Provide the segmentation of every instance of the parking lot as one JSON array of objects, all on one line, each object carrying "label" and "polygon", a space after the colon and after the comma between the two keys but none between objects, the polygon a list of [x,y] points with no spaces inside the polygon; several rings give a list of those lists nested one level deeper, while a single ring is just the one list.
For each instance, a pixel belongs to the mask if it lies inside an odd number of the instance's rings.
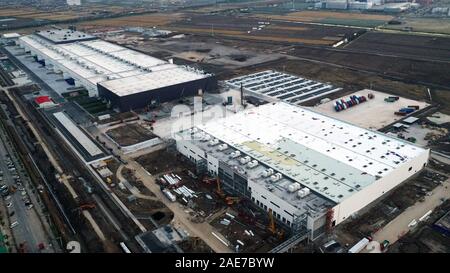
[{"label": "parking lot", "polygon": [[40,202],[35,195],[36,190],[30,187],[29,178],[16,156],[9,148],[3,131],[1,131],[2,140],[0,143],[0,191],[3,201],[4,208],[7,215],[5,215],[8,220],[4,228],[9,228],[13,237],[10,241],[10,245],[15,245],[15,251],[20,252],[34,252],[48,253],[55,252],[54,243],[50,243],[51,240],[46,229],[40,219],[39,213],[42,213]]},{"label": "parking lot", "polygon": [[413,105],[417,105],[422,109],[430,105],[426,103],[401,97],[396,102],[388,102],[384,101],[385,98],[393,95],[373,90],[365,89],[340,98],[338,99],[346,99],[353,95],[364,96],[367,98],[369,93],[373,94],[374,98],[362,103],[338,112],[334,109],[335,101],[337,100],[332,100],[326,103],[318,105],[312,109],[328,116],[348,122],[367,129],[377,130],[405,117],[393,114],[401,108]]}]

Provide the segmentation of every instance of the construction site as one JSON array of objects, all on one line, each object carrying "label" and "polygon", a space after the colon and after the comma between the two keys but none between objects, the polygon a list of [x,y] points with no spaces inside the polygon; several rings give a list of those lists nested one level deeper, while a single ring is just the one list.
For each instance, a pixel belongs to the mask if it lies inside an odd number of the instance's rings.
[{"label": "construction site", "polygon": [[[377,28],[396,16],[322,11],[272,12],[272,8],[261,6],[245,11],[238,5],[228,9],[183,9],[153,13],[143,9],[141,14],[65,22],[65,17],[53,19],[41,12],[25,11],[16,18],[62,20],[57,26],[28,29],[2,39],[0,66],[2,125],[34,185],[48,212],[51,238],[60,236],[62,250],[71,241],[79,242],[82,252],[194,252],[211,253],[353,252],[358,245],[358,252],[447,252],[450,247],[448,231],[450,156],[449,37],[382,32]],[[129,11],[110,7],[110,15]],[[26,252],[18,241],[16,249]]]}]

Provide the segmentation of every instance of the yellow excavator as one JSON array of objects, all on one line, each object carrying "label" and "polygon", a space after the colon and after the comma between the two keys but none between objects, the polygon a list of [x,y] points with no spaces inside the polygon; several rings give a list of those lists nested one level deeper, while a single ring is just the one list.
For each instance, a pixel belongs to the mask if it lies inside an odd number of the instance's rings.
[{"label": "yellow excavator", "polygon": [[275,221],[272,209],[269,209],[268,215],[269,217],[269,226],[268,228],[269,230],[272,234],[273,235],[277,237],[281,240],[284,238],[284,231],[281,229],[277,229],[275,223]]}]

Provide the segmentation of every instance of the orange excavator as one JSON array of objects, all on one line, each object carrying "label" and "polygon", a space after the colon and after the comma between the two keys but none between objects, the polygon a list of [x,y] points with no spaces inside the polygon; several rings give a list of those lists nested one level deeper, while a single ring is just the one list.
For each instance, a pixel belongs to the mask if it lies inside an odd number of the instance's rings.
[{"label": "orange excavator", "polygon": [[272,209],[269,209],[268,215],[269,217],[269,226],[268,228],[272,235],[276,236],[281,240],[283,239],[284,235],[284,231],[281,229],[277,229],[275,223],[275,221]]},{"label": "orange excavator", "polygon": [[89,204],[84,204],[79,206],[79,209],[82,210],[92,209],[95,208],[95,204],[91,203],[87,203]]},{"label": "orange excavator", "polygon": [[226,205],[227,204],[229,206],[234,205],[232,204],[239,203],[241,200],[241,198],[237,197],[229,197],[231,196],[225,198]]}]

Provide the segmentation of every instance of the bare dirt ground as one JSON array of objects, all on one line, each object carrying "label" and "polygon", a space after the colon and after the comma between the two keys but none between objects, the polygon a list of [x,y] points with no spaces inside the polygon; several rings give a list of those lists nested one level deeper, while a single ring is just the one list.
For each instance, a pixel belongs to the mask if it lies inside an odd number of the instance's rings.
[{"label": "bare dirt ground", "polygon": [[155,135],[137,123],[130,124],[126,124],[122,126],[117,127],[106,132],[106,134],[114,140],[121,146],[127,146],[139,143],[150,139],[155,137]]},{"label": "bare dirt ground", "polygon": [[450,56],[449,52],[450,44],[450,38],[444,37],[423,36],[417,35],[396,34],[376,32],[368,32],[345,46],[345,49],[350,49],[358,51],[374,52],[414,58],[421,58],[439,60],[450,61]]},{"label": "bare dirt ground", "polygon": [[92,26],[115,27],[126,27],[124,26],[133,27],[143,27],[164,26],[174,21],[181,19],[184,15],[180,13],[172,13],[168,14],[160,13],[153,13],[155,14],[150,14],[130,16],[117,18],[111,18],[85,22],[80,23],[81,26],[87,26],[94,25]]},{"label": "bare dirt ground", "polygon": [[321,20],[329,18],[338,19],[347,19],[370,20],[386,20],[386,21],[390,20],[394,17],[389,15],[365,14],[354,12],[344,12],[322,11],[300,11],[298,12],[294,12],[283,15],[261,15],[257,14],[256,17],[264,17],[272,19],[285,20],[289,21],[302,22],[317,22]]}]

